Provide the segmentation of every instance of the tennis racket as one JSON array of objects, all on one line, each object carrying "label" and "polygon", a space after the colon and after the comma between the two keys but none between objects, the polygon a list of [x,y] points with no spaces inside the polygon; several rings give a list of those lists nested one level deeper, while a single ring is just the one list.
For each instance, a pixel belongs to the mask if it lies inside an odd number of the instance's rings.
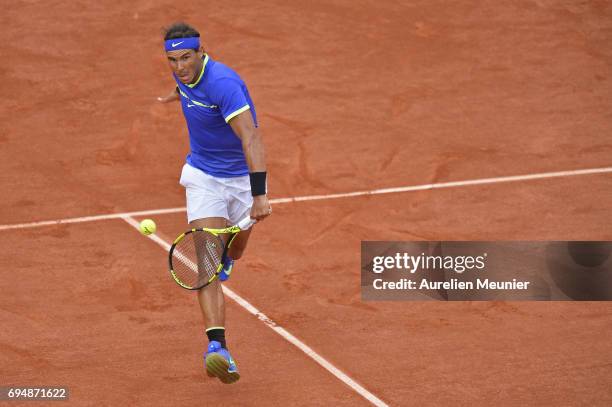
[{"label": "tennis racket", "polygon": [[[195,290],[205,287],[216,279],[223,267],[222,260],[224,255],[239,232],[249,229],[257,221],[247,216],[235,225],[224,229],[201,228],[194,228],[183,233],[175,239],[169,251],[169,271],[176,283],[187,290]],[[225,245],[221,236],[225,234],[230,234]]]}]

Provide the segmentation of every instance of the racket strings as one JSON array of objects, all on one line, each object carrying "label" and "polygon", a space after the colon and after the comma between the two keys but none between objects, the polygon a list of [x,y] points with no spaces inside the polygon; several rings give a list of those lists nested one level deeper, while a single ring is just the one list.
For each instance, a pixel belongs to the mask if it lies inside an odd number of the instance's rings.
[{"label": "racket strings", "polygon": [[172,253],[171,265],[175,278],[185,285],[194,288],[201,287],[208,283],[212,277],[216,275],[218,269],[221,262],[224,248],[222,240],[218,237],[206,231],[195,231],[187,234],[176,244]]}]

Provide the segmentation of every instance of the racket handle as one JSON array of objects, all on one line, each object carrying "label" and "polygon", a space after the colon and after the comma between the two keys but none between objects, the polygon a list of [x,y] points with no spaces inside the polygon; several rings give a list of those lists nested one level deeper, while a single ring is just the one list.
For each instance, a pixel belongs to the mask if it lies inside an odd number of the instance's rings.
[{"label": "racket handle", "polygon": [[254,219],[253,219],[248,215],[240,221],[238,222],[237,226],[242,230],[247,230],[253,226],[257,221]]}]

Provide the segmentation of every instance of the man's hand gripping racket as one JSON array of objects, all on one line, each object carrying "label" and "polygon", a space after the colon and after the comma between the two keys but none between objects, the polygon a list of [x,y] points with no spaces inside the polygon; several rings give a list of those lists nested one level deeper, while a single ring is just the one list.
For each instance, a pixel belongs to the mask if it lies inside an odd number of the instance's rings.
[{"label": "man's hand gripping racket", "polygon": [[[169,251],[169,271],[176,283],[185,289],[196,290],[206,286],[214,281],[218,276],[223,267],[222,260],[224,255],[239,232],[247,230],[258,221],[247,216],[235,225],[224,229],[196,228],[184,232],[175,239]],[[230,234],[225,245],[220,235]]]}]

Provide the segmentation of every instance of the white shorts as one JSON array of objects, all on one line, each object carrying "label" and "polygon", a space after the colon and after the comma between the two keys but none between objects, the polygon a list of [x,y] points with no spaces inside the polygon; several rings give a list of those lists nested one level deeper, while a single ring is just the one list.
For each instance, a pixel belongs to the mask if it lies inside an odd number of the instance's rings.
[{"label": "white shorts", "polygon": [[234,178],[220,178],[209,175],[185,163],[181,174],[180,183],[186,190],[186,202],[188,222],[201,218],[218,217],[226,218],[232,226],[249,214],[253,202],[248,175]]}]

